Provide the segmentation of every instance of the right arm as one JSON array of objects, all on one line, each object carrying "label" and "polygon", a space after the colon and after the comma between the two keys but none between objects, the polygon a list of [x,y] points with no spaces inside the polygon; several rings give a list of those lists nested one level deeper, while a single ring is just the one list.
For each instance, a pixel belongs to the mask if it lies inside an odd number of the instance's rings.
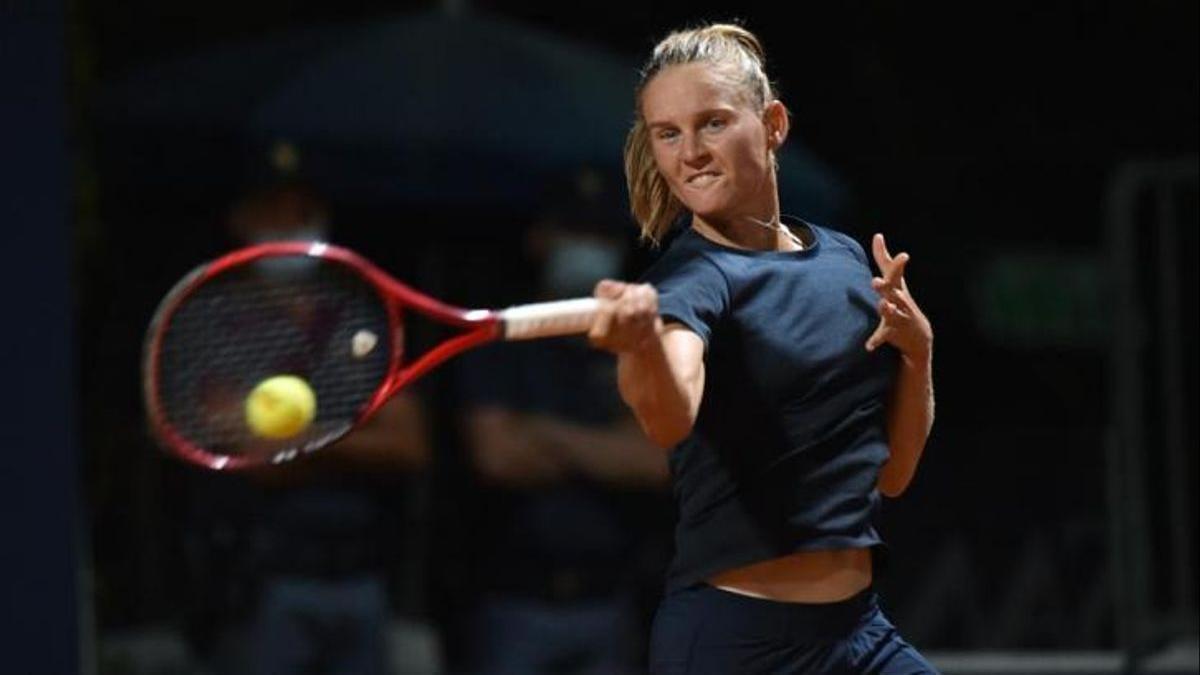
[{"label": "right arm", "polygon": [[890,457],[881,468],[878,484],[881,493],[889,497],[896,497],[903,493],[913,478],[933,425],[935,408],[932,375],[932,354],[933,330],[930,322],[909,291],[903,274],[910,257],[906,252],[891,256],[882,234],[875,234],[872,243],[873,254],[882,276],[872,279],[872,286],[881,295],[879,304],[880,324],[867,341],[866,350],[871,351],[886,343],[895,347],[901,354],[899,371],[892,389],[887,411],[887,426]]},{"label": "right arm", "polygon": [[618,385],[623,400],[630,406],[643,430],[655,444],[665,448],[673,446],[688,436],[695,422],[704,388],[704,343],[698,335],[680,323],[664,324],[658,314],[657,290],[647,284],[630,284],[606,280],[597,285],[595,294],[602,302],[589,335],[592,345],[617,353],[618,359]]}]

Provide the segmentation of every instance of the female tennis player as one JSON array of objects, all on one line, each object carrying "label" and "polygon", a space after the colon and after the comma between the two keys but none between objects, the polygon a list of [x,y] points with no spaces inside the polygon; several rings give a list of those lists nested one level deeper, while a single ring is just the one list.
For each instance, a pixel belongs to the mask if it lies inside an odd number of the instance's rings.
[{"label": "female tennis player", "polygon": [[595,290],[604,305],[589,336],[594,344],[618,354],[620,392],[652,441],[672,449],[669,460],[679,513],[675,556],[652,632],[651,673],[923,673],[936,671],[898,633],[881,611],[872,588],[873,552],[883,545],[870,520],[882,494],[893,498],[905,490],[915,471],[933,421],[932,327],[908,291],[903,275],[908,255],[890,256],[881,234],[871,244],[880,275],[873,279],[865,252],[851,237],[781,214],[774,155],[787,136],[790,117],[768,82],[759,39],[739,26],[716,24],[671,34],[655,47],[636,94],[636,119],[624,149],[632,210],[645,238],[657,243],[679,217],[690,213],[690,226],[679,233],[639,285],[603,280]]}]

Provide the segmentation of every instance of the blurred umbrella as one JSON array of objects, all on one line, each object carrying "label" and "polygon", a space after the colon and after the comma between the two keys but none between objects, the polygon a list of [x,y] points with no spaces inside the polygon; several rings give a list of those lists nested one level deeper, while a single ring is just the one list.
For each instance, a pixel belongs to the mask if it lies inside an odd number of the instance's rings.
[{"label": "blurred umbrella", "polygon": [[[133,171],[166,180],[204,181],[206,171],[219,180],[230,173],[228,158],[213,149],[217,140],[245,149],[262,149],[281,139],[299,146],[304,176],[332,194],[347,199],[423,204],[516,205],[540,198],[543,179],[586,165],[620,171],[622,141],[632,115],[632,95],[638,68],[607,52],[493,16],[469,13],[432,13],[389,18],[361,24],[297,30],[218,48],[142,70],[104,88],[100,101],[101,118],[110,128],[128,131],[122,143],[141,142],[139,152],[125,153]],[[784,155],[785,191],[802,197],[810,212],[829,212],[842,192],[828,171],[797,146]]]}]

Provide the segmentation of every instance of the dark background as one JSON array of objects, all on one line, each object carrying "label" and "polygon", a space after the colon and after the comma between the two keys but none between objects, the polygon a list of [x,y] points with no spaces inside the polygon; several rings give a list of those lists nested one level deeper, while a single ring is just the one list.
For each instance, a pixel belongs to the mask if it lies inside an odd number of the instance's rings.
[{"label": "dark background", "polygon": [[[465,12],[505,18],[582,43],[635,66],[667,30],[698,21],[740,19],[762,39],[782,98],[793,112],[792,142],[802,144],[832,171],[847,193],[828,223],[864,242],[877,230],[913,256],[908,283],[935,325],[938,420],[920,472],[907,496],[886,506],[881,525],[893,554],[878,582],[906,636],[928,649],[1109,648],[1128,645],[1121,632],[1122,545],[1112,526],[1115,466],[1105,446],[1116,432],[1113,362],[1126,356],[1146,362],[1147,391],[1159,392],[1155,349],[1123,354],[1113,349],[1123,329],[1111,240],[1105,236],[1116,178],[1129,162],[1194,161],[1197,145],[1197,3],[1189,2],[890,3],[757,3],[733,10],[725,3],[627,3],[580,0],[568,4],[473,2]],[[165,153],[131,172],[126,154],[142,131],[96,112],[106,86],[146,67],[222,44],[296,28],[337,26],[439,8],[431,3],[120,2],[77,1],[65,16],[74,299],[83,531],[81,565],[95,567],[91,596],[96,633],[178,618],[173,486],[184,470],[155,454],[141,426],[137,373],[141,334],[157,299],[189,267],[224,250],[219,221],[240,184],[239,171],[202,185],[167,184],[151,175],[156,162],[186,162],[198,139],[178,137],[179,155]],[[1151,616],[1181,611],[1194,637],[1195,590],[1171,584],[1170,565],[1181,555],[1195,577],[1195,422],[1182,424],[1191,549],[1180,552],[1166,526],[1164,397],[1177,396],[1190,420],[1196,401],[1196,183],[1194,171],[1171,201],[1179,239],[1166,254],[1158,250],[1156,186],[1138,192],[1134,259],[1142,290],[1135,299],[1152,342],[1164,330],[1179,330],[1183,348],[1183,389],[1150,397],[1139,437],[1145,456],[1147,586],[1141,587]],[[519,253],[518,234],[541,204],[454,209],[416,203],[367,204],[336,202],[335,237],[424,288],[463,306],[513,302],[521,271],[493,261]],[[1163,328],[1156,273],[1172,255],[1179,269],[1180,314],[1173,328]],[[413,610],[436,616],[454,582],[435,578]],[[455,570],[453,541],[431,547],[431,569]],[[454,399],[435,373],[432,387],[444,425]],[[1180,634],[1173,628],[1153,631],[1152,643]]]}]

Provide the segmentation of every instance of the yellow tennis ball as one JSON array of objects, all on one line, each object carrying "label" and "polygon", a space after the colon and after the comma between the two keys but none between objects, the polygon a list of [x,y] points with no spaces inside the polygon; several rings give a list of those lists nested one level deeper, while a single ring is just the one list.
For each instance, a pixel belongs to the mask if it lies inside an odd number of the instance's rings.
[{"label": "yellow tennis ball", "polygon": [[312,389],[304,379],[291,375],[279,375],[263,380],[251,392],[245,401],[245,414],[247,423],[256,435],[271,439],[285,439],[300,434],[312,421],[316,412],[316,397]]}]

